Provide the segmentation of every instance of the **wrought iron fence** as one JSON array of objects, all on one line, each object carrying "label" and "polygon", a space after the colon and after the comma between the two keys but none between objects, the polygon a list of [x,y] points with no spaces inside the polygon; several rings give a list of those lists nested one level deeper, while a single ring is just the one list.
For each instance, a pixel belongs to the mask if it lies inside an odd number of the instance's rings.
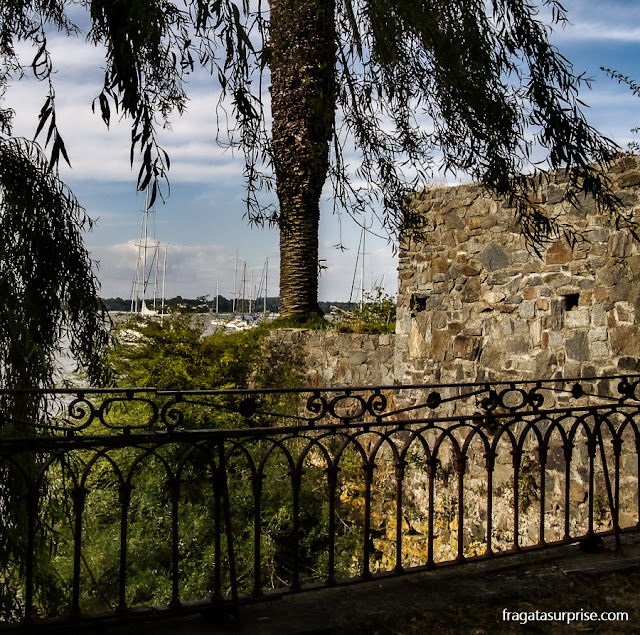
[{"label": "wrought iron fence", "polygon": [[[638,529],[640,517],[639,467],[640,375],[568,380],[411,386],[312,388],[293,390],[165,392],[149,389],[69,390],[10,393],[0,391],[0,467],[4,557],[0,583],[4,620],[32,620],[58,615],[80,616],[105,611],[126,613],[142,606],[165,606],[177,610],[202,609],[266,596],[408,572],[578,541],[587,536]],[[15,402],[31,404],[29,419],[22,419]]]}]

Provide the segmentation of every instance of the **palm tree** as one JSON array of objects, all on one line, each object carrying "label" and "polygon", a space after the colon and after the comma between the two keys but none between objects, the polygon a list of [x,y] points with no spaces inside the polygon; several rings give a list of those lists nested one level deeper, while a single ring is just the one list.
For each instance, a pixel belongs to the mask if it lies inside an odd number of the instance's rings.
[{"label": "palm tree", "polygon": [[[319,199],[328,176],[333,187],[335,208],[359,219],[364,210],[373,210],[393,237],[413,228],[417,220],[403,207],[404,197],[427,179],[435,167],[464,174],[511,201],[523,232],[534,243],[552,232],[572,233],[542,215],[529,194],[545,174],[528,160],[535,145],[547,151],[547,169],[567,168],[570,184],[566,199],[574,202],[579,191],[593,194],[600,207],[616,208],[617,202],[604,171],[617,146],[594,130],[583,117],[577,93],[586,80],[573,73],[570,63],[549,43],[549,27],[539,19],[536,6],[516,0],[497,0],[488,4],[480,0],[271,0],[269,7],[247,0],[186,0],[186,12],[167,0],[125,4],[107,0],[92,0],[90,40],[106,46],[105,85],[94,103],[108,124],[113,106],[132,120],[132,159],[141,156],[138,188],[152,187],[152,200],[169,168],[168,156],[156,145],[155,128],[174,110],[182,111],[187,100],[183,79],[198,62],[208,67],[221,83],[224,115],[230,103],[236,119],[229,141],[245,150],[248,213],[252,221],[277,223],[281,233],[281,314],[302,315],[317,312],[318,240]],[[38,60],[46,56],[46,40],[37,26],[47,21],[64,26],[67,0],[28,3],[8,1],[3,26],[4,59],[12,59],[11,35],[39,41]],[[567,20],[558,0],[544,0],[554,25]],[[274,177],[278,206],[264,205],[258,192],[272,188]],[[360,163],[355,172],[345,157],[353,145],[360,151]],[[40,128],[51,118],[52,108],[42,108]]]},{"label": "palm tree", "polygon": [[335,88],[335,9],[333,1],[302,0],[294,5],[288,0],[272,0],[270,15],[270,50],[272,133],[272,153],[279,207],[278,221],[280,229],[280,314],[286,315],[318,312],[318,234],[320,214],[319,202],[329,167],[329,146],[334,130]]}]

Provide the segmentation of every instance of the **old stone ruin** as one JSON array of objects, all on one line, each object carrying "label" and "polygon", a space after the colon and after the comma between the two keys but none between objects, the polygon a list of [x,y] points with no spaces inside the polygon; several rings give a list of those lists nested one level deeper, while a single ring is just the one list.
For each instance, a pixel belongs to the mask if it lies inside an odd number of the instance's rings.
[{"label": "old stone ruin", "polygon": [[[394,374],[397,383],[451,382],[589,376],[640,370],[640,247],[627,231],[617,231],[612,216],[598,214],[593,197],[584,197],[577,209],[564,200],[566,180],[559,173],[536,195],[544,212],[565,221],[581,233],[583,238],[572,249],[564,238],[550,240],[539,256],[534,253],[513,221],[513,211],[475,185],[430,189],[416,195],[412,203],[425,218],[425,239],[407,239],[401,246]],[[628,209],[639,212],[640,158],[627,154],[617,160],[610,174],[618,195]]]},{"label": "old stone ruin", "polygon": [[[281,331],[273,336],[279,350],[298,349],[308,386],[407,385],[582,378],[640,372],[640,246],[628,232],[616,229],[613,217],[599,213],[592,198],[583,196],[578,208],[565,202],[566,179],[557,173],[536,196],[543,210],[576,228],[583,237],[572,249],[564,238],[551,239],[536,256],[513,221],[513,211],[475,185],[432,188],[416,194],[412,203],[425,219],[424,238],[406,238],[400,246],[396,336],[338,334],[329,332]],[[436,561],[484,553],[490,543],[494,550],[509,549],[516,537],[524,545],[585,534],[591,514],[595,531],[612,529],[612,514],[604,478],[603,456],[590,445],[587,433],[572,422],[561,424],[568,430],[561,434],[558,424],[540,423],[535,432],[521,421],[512,428],[514,442],[504,432],[484,431],[487,444],[495,443],[497,456],[490,480],[486,465],[486,447],[477,436],[460,461],[459,450],[471,433],[469,426],[443,423],[420,435],[435,454],[430,461],[418,442],[411,445],[402,468],[404,556],[407,564],[424,564],[429,535],[428,514],[432,507],[434,515],[433,543]],[[396,524],[385,491],[396,487],[397,467],[390,452],[380,454],[372,488],[380,494],[371,511],[373,545],[383,568],[394,561]],[[638,455],[633,426],[627,425],[615,441],[621,441],[618,478],[620,526],[629,528],[638,522]],[[640,158],[628,155],[618,158],[610,174],[617,194],[631,212],[640,212]],[[434,410],[412,410],[401,416],[467,416],[478,410],[477,402],[453,401]],[[390,409],[410,407],[425,401],[428,390],[413,388],[388,394]],[[573,397],[566,391],[546,392],[544,408],[568,407]],[[592,393],[615,398],[617,382],[585,381]],[[613,439],[609,431],[605,435],[603,452],[613,478]],[[429,465],[436,465],[433,501],[429,501]],[[445,400],[465,388],[437,388]],[[464,477],[464,498],[460,496],[459,479]],[[398,449],[407,441],[399,432]],[[492,492],[492,512],[488,508],[489,488]],[[493,518],[489,536],[487,515]]]},{"label": "old stone ruin", "polygon": [[[534,253],[513,220],[513,211],[475,185],[431,189],[415,194],[412,204],[425,220],[425,237],[404,239],[400,253],[398,306],[394,359],[395,384],[459,383],[595,377],[640,372],[640,246],[628,231],[617,230],[613,216],[599,213],[592,197],[583,196],[577,208],[565,201],[566,178],[559,172],[535,195],[544,212],[575,228],[582,238],[571,248],[564,236],[548,242],[539,255]],[[522,422],[511,428],[519,442],[515,458],[503,434],[494,470],[493,541],[505,549],[514,537],[514,486],[519,485],[520,518],[517,531],[523,544],[539,542],[543,522],[546,540],[559,540],[567,530],[574,536],[584,531],[584,522],[591,512],[595,531],[612,529],[612,513],[608,500],[603,460],[620,491],[619,517],[622,528],[638,523],[638,448],[632,425],[614,417],[610,421],[621,432],[615,441],[607,430],[602,457],[573,420],[565,419],[566,442],[556,426],[540,421],[538,436]],[[469,555],[485,548],[487,539],[485,528],[487,475],[482,468],[486,451],[479,447],[466,453],[464,552]],[[442,451],[436,492],[437,551],[442,559],[455,556],[459,519],[453,511],[459,499],[447,482],[446,472],[455,473],[456,451]],[[639,211],[640,157],[625,155],[618,158],[610,173],[617,195],[635,217]],[[416,510],[424,509],[427,478],[416,469],[406,484]],[[592,382],[593,394],[615,397],[617,382]],[[570,405],[569,394],[547,394],[544,408]],[[620,441],[619,474],[613,476],[613,447]],[[417,402],[422,396],[407,392],[407,403]],[[565,459],[567,448],[575,448],[569,466]],[[451,407],[449,415],[471,414]],[[407,519],[421,533],[419,519]],[[593,494],[588,496],[590,479],[594,478]],[[566,506],[570,520],[564,527]]]}]

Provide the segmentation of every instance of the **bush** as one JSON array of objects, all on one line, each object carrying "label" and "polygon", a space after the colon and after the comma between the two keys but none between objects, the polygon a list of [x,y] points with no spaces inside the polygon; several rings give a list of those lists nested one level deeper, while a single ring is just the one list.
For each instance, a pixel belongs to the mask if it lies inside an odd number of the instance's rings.
[{"label": "bush", "polygon": [[239,389],[246,388],[260,350],[262,340],[269,328],[265,326],[235,333],[219,331],[203,338],[204,325],[193,321],[189,315],[179,315],[163,322],[133,318],[117,326],[115,334],[116,345],[110,358],[120,385],[130,387],[152,387],[162,390],[194,390]]},{"label": "bush", "polygon": [[391,296],[384,294],[382,287],[376,287],[371,293],[365,294],[365,302],[353,311],[342,315],[335,321],[335,328],[340,332],[363,333],[395,333],[396,302]]}]

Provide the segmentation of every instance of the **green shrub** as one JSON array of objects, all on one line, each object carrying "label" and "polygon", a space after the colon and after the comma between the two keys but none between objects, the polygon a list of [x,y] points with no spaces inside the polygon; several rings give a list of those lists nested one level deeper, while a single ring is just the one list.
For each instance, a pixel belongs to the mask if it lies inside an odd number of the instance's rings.
[{"label": "green shrub", "polygon": [[395,333],[396,304],[394,299],[390,296],[385,294],[382,288],[377,287],[370,293],[365,295],[365,302],[351,312],[341,315],[335,322],[335,328],[340,332],[363,333]]}]

